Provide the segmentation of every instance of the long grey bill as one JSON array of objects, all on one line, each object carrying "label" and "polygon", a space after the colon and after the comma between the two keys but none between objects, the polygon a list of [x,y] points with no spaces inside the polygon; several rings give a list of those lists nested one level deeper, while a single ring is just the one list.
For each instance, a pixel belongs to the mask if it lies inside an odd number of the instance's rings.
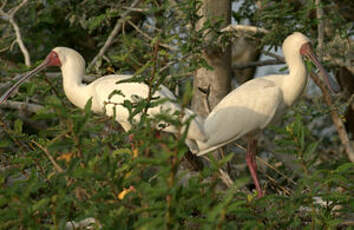
[{"label": "long grey bill", "polygon": [[45,61],[31,71],[27,73],[22,77],[11,87],[0,97],[0,104],[6,101],[7,99],[15,89],[21,85],[24,81],[28,79],[36,73],[42,70],[47,67],[47,62]]},{"label": "long grey bill", "polygon": [[332,93],[336,93],[340,91],[338,84],[336,84],[332,78],[329,75],[322,65],[318,60],[316,56],[311,52],[308,52],[308,55],[309,57],[314,63],[317,67],[322,76],[322,77],[326,83],[329,89]]}]

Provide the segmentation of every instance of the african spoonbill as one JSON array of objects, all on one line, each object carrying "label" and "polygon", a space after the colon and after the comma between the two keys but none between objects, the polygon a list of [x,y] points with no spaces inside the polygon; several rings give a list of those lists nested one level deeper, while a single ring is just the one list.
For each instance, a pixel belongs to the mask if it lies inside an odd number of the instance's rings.
[{"label": "african spoonbill", "polygon": [[[80,108],[84,108],[88,100],[92,97],[92,111],[98,113],[105,113],[109,116],[114,116],[114,109],[116,118],[126,132],[131,129],[131,124],[128,120],[130,111],[121,104],[126,100],[136,101],[137,98],[144,99],[148,98],[149,90],[149,86],[143,83],[137,82],[118,82],[134,77],[131,75],[109,75],[100,78],[87,85],[82,82],[85,72],[85,60],[79,53],[72,49],[64,47],[58,47],[53,49],[39,66],[26,74],[8,90],[0,99],[0,104],[5,101],[14,90],[24,81],[49,66],[55,66],[60,67],[63,79],[63,86],[65,94],[70,101],[76,106]],[[171,115],[181,110],[180,106],[173,102],[177,99],[167,87],[160,85],[159,89],[152,95],[153,98],[168,99],[160,105],[148,109],[147,112],[151,117],[162,112],[166,112]],[[196,115],[191,122],[187,134],[187,144],[193,140],[204,141],[206,140],[203,128],[203,120]],[[161,130],[167,132],[176,133],[178,130],[174,126],[166,124]],[[182,121],[187,121],[191,116],[195,116],[194,112],[188,109],[184,109],[184,116]],[[121,92],[113,95],[110,99],[110,94],[114,91]],[[137,122],[140,118],[139,114],[134,117]],[[162,125],[158,123],[157,127]]]},{"label": "african spoonbill", "polygon": [[301,33],[295,32],[287,37],[283,43],[282,48],[289,70],[289,74],[285,75],[271,75],[251,80],[245,83],[231,92],[221,100],[208,116],[205,121],[204,128],[206,134],[208,138],[206,142],[198,142],[199,149],[198,156],[202,155],[221,147],[242,137],[248,137],[248,146],[246,156],[246,161],[258,193],[259,198],[263,195],[257,176],[257,167],[255,159],[257,141],[255,135],[259,131],[279,119],[286,109],[293,105],[297,98],[301,95],[305,88],[308,79],[307,74],[306,67],[302,58],[304,56],[311,60],[317,67],[320,71],[329,87],[331,87],[328,79],[328,75],[313,53],[309,39]]}]

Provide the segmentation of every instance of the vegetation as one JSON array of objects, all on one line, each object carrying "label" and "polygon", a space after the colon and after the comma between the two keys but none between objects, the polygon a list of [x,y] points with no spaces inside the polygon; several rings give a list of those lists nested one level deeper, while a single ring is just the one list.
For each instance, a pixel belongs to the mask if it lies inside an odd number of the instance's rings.
[{"label": "vegetation", "polygon": [[[336,95],[334,106],[325,104],[320,93],[316,92],[303,97],[283,118],[280,124],[266,130],[260,143],[259,177],[266,194],[261,200],[252,192],[252,181],[245,164],[243,150],[234,146],[225,149],[225,157],[219,160],[211,155],[198,171],[185,159],[188,149],[184,142],[185,136],[160,135],[151,127],[160,119],[182,126],[180,122],[164,115],[154,118],[145,115],[127,134],[114,119],[91,113],[89,100],[84,111],[75,107],[65,98],[60,75],[44,73],[24,83],[17,94],[0,108],[0,229],[68,229],[85,218],[94,218],[93,229],[199,229],[353,229],[354,207],[354,164],[349,160],[331,119],[330,112],[334,107],[341,116],[349,102],[344,96]],[[7,82],[36,65],[56,46],[67,46],[78,50],[90,65],[88,72],[92,76],[136,73],[136,81],[146,81],[154,90],[162,83],[176,93],[180,106],[189,107],[193,92],[192,87],[193,73],[200,68],[211,68],[203,58],[203,48],[212,45],[226,47],[230,41],[230,33],[220,33],[221,20],[207,21],[200,30],[196,30],[196,22],[202,17],[197,13],[203,1],[176,1],[158,0],[136,1],[117,0],[57,1],[44,0],[16,1],[1,1],[0,22],[0,93],[8,88]],[[332,54],[336,53],[341,58],[340,45],[332,46],[335,37],[348,42],[353,36],[352,21],[335,1],[322,1],[321,6],[312,1],[260,1],[234,1],[240,8],[234,7],[233,17],[238,24],[248,19],[254,25],[271,31],[265,35],[256,34],[252,38],[260,41],[259,48],[266,45],[265,52],[280,46],[284,38],[293,31],[301,31],[310,37],[318,48],[318,25],[324,21],[327,30],[322,50],[326,68],[334,73],[340,67]],[[33,65],[26,67],[23,52],[15,41],[14,25],[7,17],[22,1],[24,5],[12,16],[20,29],[23,42],[27,48]],[[125,102],[132,116],[160,101]],[[118,23],[121,27],[102,57],[91,63]],[[220,168],[228,171],[234,181],[233,186],[226,186],[220,178]],[[316,10],[319,6],[327,12],[322,20],[316,20]],[[208,30],[214,32],[209,45],[203,42]],[[132,142],[127,141],[130,134],[135,135]],[[333,56],[326,58],[326,52]],[[14,102],[22,102],[19,107]],[[283,67],[279,72],[287,71]]]}]

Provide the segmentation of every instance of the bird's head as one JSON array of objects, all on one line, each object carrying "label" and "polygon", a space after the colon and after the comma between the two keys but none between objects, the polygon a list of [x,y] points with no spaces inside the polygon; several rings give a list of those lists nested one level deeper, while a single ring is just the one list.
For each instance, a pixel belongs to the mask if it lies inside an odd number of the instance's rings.
[{"label": "bird's head", "polygon": [[72,69],[78,71],[84,71],[85,66],[85,62],[83,58],[79,53],[72,49],[64,47],[56,47],[49,53],[42,63],[32,70],[23,75],[17,82],[0,97],[0,104],[4,102],[17,87],[21,85],[24,81],[32,76],[48,67],[53,66],[60,67],[62,71],[68,70]]},{"label": "bird's head", "polygon": [[283,47],[283,52],[285,52],[288,50],[295,50],[300,51],[304,45],[307,46],[307,45],[311,46],[311,43],[310,39],[303,34],[299,32],[294,32],[286,38],[283,42],[282,49]]},{"label": "bird's head", "polygon": [[317,68],[327,84],[328,88],[333,92],[337,92],[339,90],[337,86],[337,85],[330,81],[330,78],[327,72],[322,65],[318,60],[314,52],[312,47],[311,42],[305,35],[299,32],[294,32],[294,33],[288,36],[284,41],[282,47],[285,58],[288,61],[295,56],[297,56],[297,53],[306,58],[314,64]]},{"label": "bird's head", "polygon": [[85,61],[81,55],[76,51],[70,48],[64,47],[56,47],[49,53],[43,63],[46,67],[51,66],[57,66],[63,69],[70,68],[79,69],[77,68],[81,69],[85,67]]}]

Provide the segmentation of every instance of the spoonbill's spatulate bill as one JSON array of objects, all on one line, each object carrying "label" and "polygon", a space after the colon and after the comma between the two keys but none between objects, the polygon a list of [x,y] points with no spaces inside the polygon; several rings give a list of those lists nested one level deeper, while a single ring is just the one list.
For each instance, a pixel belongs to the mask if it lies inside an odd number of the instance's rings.
[{"label": "spoonbill's spatulate bill", "polygon": [[295,32],[286,38],[283,43],[282,47],[286,62],[289,68],[289,74],[285,75],[271,75],[251,80],[245,83],[231,92],[224,98],[219,103],[211,112],[205,121],[204,129],[208,138],[206,142],[198,142],[199,150],[198,155],[202,155],[245,136],[248,138],[248,150],[246,154],[246,161],[257,190],[259,198],[263,195],[257,176],[256,169],[257,167],[255,159],[256,149],[256,142],[255,135],[258,131],[263,129],[271,123],[279,119],[285,110],[294,104],[294,103],[304,90],[307,82],[307,71],[302,57],[305,56],[315,64],[328,85],[331,89],[327,73],[315,56],[312,50],[309,39],[301,33]]},{"label": "spoonbill's spatulate bill", "polygon": [[[57,47],[51,51],[44,61],[37,67],[26,74],[7,91],[0,99],[0,104],[5,101],[14,90],[24,81],[49,66],[59,66],[62,72],[64,92],[68,99],[76,106],[83,109],[88,100],[92,97],[92,105],[91,109],[95,112],[100,113],[105,113],[109,116],[115,116],[117,120],[126,131],[131,130],[131,124],[128,120],[129,116],[129,111],[121,104],[126,100],[136,101],[138,98],[147,99],[149,92],[149,86],[143,83],[137,82],[122,82],[117,84],[117,82],[131,78],[133,75],[109,75],[100,78],[87,85],[82,82],[85,70],[85,62],[83,58],[79,53],[72,49],[64,47]],[[174,102],[176,99],[172,92],[162,84],[154,94],[152,98],[167,99],[165,102],[155,107],[150,108],[146,111],[149,115],[153,116],[162,112],[166,112],[171,115],[181,110],[180,106]],[[203,120],[197,116],[191,121],[187,134],[187,138],[192,140],[205,141],[206,139],[203,129]],[[175,126],[168,125],[162,129],[159,127],[162,131],[175,133],[178,132]],[[185,108],[183,122],[195,115],[191,110]],[[109,98],[110,94],[114,91],[119,91],[119,94],[115,94]],[[140,120],[139,113],[134,119]]]}]

